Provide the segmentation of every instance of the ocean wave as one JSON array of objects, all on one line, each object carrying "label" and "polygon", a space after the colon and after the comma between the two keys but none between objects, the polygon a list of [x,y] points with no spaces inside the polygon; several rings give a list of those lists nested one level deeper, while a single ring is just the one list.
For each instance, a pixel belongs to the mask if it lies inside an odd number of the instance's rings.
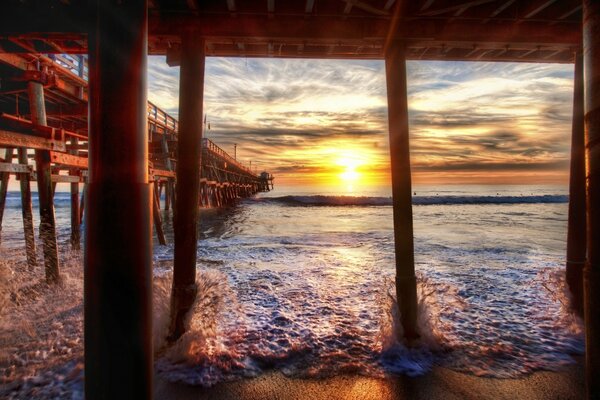
[{"label": "ocean wave", "polygon": [[[568,195],[540,195],[518,196],[472,196],[444,195],[442,196],[413,196],[412,201],[414,205],[459,205],[470,204],[474,205],[487,204],[511,204],[568,203]],[[392,205],[392,197],[344,196],[309,195],[305,196],[288,195],[290,196],[271,197],[250,199],[254,201],[266,203],[277,203],[292,206],[388,206]]]}]

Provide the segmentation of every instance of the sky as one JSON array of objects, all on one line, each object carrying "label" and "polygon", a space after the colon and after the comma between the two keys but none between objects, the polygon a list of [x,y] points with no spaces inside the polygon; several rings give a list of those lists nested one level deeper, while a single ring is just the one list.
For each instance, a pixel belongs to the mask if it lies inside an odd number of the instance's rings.
[{"label": "sky", "polygon": [[[216,58],[206,58],[204,108],[210,128],[205,135],[231,154],[236,143],[238,160],[274,174],[279,185],[323,185],[386,186],[390,183],[385,69],[383,61]],[[411,160],[413,184],[564,184],[568,182],[573,80],[573,65],[509,63],[408,61],[407,71]],[[167,66],[164,57],[153,57],[149,59],[148,80],[148,99],[175,116],[178,114],[179,68]]]}]

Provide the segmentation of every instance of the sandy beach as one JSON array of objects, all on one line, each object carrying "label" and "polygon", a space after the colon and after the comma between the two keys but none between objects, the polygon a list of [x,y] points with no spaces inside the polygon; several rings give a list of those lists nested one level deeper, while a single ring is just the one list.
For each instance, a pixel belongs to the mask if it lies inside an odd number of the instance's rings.
[{"label": "sandy beach", "polygon": [[210,388],[205,388],[175,383],[170,383],[157,376],[155,383],[155,398],[172,400],[203,399],[219,400],[230,399],[248,399],[252,400],[267,399],[295,400],[306,399],[317,400],[322,399],[367,400],[372,399],[383,400],[426,399],[430,400],[441,399],[447,400],[458,399],[498,399],[582,399],[584,395],[583,359],[578,357],[578,363],[567,367],[562,372],[539,372],[516,379],[485,378],[453,371],[445,368],[437,368],[423,376],[412,378],[405,376],[381,379],[358,376],[339,376],[326,379],[317,379],[311,380],[289,378],[278,372],[268,373],[256,378],[227,383],[222,383]]}]

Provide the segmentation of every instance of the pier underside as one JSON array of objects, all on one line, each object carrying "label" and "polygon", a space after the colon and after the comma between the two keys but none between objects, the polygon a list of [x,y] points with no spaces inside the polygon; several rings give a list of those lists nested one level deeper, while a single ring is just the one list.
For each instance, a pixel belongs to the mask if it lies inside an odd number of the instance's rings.
[{"label": "pier underside", "polygon": [[[576,70],[574,111],[571,200],[578,210],[586,209],[585,218],[570,213],[570,284],[583,300],[587,334],[586,365],[588,399],[600,397],[600,382],[595,375],[600,366],[600,211],[600,112],[600,6],[597,1],[499,0],[458,1],[440,0],[380,0],[200,1],[196,0],[48,1],[9,0],[3,3],[0,30],[0,111],[0,146],[7,148],[1,168],[4,183],[10,174],[20,176],[25,223],[31,212],[28,182],[35,173],[27,164],[27,149],[34,149],[44,228],[46,272],[49,282],[59,276],[52,243],[52,183],[72,182],[74,210],[79,182],[85,181],[86,248],[85,252],[86,396],[91,399],[118,396],[151,397],[150,298],[151,220],[162,187],[175,210],[175,262],[171,309],[173,338],[181,334],[181,321],[195,296],[194,286],[198,205],[218,205],[265,187],[258,176],[221,153],[215,145],[202,139],[202,107],[204,63],[207,56],[378,59],[386,61],[394,213],[397,294],[406,341],[419,337],[414,315],[416,305],[412,224],[409,136],[405,60],[494,61],[572,63],[579,57],[583,68]],[[146,101],[146,62],[148,53],[165,55],[170,66],[181,66],[180,124]],[[88,67],[78,58],[64,58],[62,54],[89,54]],[[115,232],[127,225],[119,234],[119,251],[114,250]],[[73,212],[73,225],[78,227],[80,212]],[[82,76],[89,75],[89,92]],[[33,228],[24,223],[26,237]]]}]

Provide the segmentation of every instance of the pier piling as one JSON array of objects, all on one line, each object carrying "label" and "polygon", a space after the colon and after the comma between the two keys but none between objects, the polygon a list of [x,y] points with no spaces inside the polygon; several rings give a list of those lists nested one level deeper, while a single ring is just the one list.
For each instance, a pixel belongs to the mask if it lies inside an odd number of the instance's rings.
[{"label": "pier piling", "polygon": [[163,227],[160,207],[160,200],[158,188],[158,181],[155,181],[153,185],[153,204],[152,208],[153,218],[153,222],[156,232],[158,240],[160,245],[166,245],[166,239]]},{"label": "pier piling", "polygon": [[[56,237],[56,226],[54,208],[50,151],[37,149],[35,151],[35,158],[40,220],[40,237],[42,241],[46,279],[47,283],[55,283],[60,280],[59,267],[58,249]],[[31,115],[31,119],[34,124],[41,126],[47,126],[47,121],[45,108],[44,91],[42,83],[35,81],[28,81],[28,92]]]},{"label": "pier piling", "polygon": [[584,116],[583,103],[584,99],[583,80],[583,55],[578,51],[575,55],[573,109],[570,172],[568,221],[566,275],[566,279],[572,295],[572,307],[579,315],[583,316],[583,272],[586,256],[586,213],[585,160]]},{"label": "pier piling", "polygon": [[[10,172],[0,172],[0,241],[1,243],[2,225],[3,219],[9,182],[10,178]],[[4,156],[4,162],[8,163],[12,163],[12,160],[14,152],[14,148],[6,148]]]},{"label": "pier piling", "polygon": [[405,339],[410,341],[419,337],[417,329],[417,300],[414,253],[412,211],[410,155],[406,73],[406,64],[403,44],[395,41],[390,47],[385,59],[388,108],[389,134],[391,165],[395,253],[396,261],[396,288],[397,300]]},{"label": "pier piling", "polygon": [[86,193],[84,273],[85,395],[86,399],[151,399],[153,395],[152,382],[152,271],[151,208],[152,194],[148,180],[148,147],[146,81],[147,53],[147,4],[145,0],[125,0],[118,2],[97,0],[94,4],[94,22],[90,24],[93,28],[89,33],[89,92],[90,118],[88,182]]},{"label": "pier piling", "polygon": [[584,304],[586,343],[586,390],[588,399],[600,399],[600,381],[597,374],[600,369],[600,197],[600,3],[596,0],[583,0],[583,46],[584,68],[584,89],[585,141],[587,164],[586,172],[587,184],[587,249],[588,255],[584,270]]},{"label": "pier piling", "polygon": [[[33,218],[32,203],[32,199],[30,183],[30,173],[20,173],[18,176],[20,184],[22,218],[28,268],[33,269],[37,264],[37,263]],[[28,160],[27,149],[23,148],[18,148],[18,160],[19,164],[28,165]]]},{"label": "pier piling", "polygon": [[[70,184],[71,220],[71,245],[73,249],[80,249],[80,222],[79,186],[79,182],[73,182]],[[70,154],[77,155],[78,153],[77,147],[79,142],[77,138],[71,138],[71,145],[73,149]],[[72,176],[79,176],[78,168],[73,168],[68,172]]]},{"label": "pier piling", "polygon": [[171,316],[170,337],[172,341],[184,334],[184,324],[185,316],[192,306],[196,296],[196,250],[198,234],[198,214],[201,156],[204,76],[205,62],[205,40],[196,35],[195,31],[186,31],[182,36],[180,79],[179,123],[176,174],[177,180],[175,202],[174,237],[174,265],[171,301]]}]

